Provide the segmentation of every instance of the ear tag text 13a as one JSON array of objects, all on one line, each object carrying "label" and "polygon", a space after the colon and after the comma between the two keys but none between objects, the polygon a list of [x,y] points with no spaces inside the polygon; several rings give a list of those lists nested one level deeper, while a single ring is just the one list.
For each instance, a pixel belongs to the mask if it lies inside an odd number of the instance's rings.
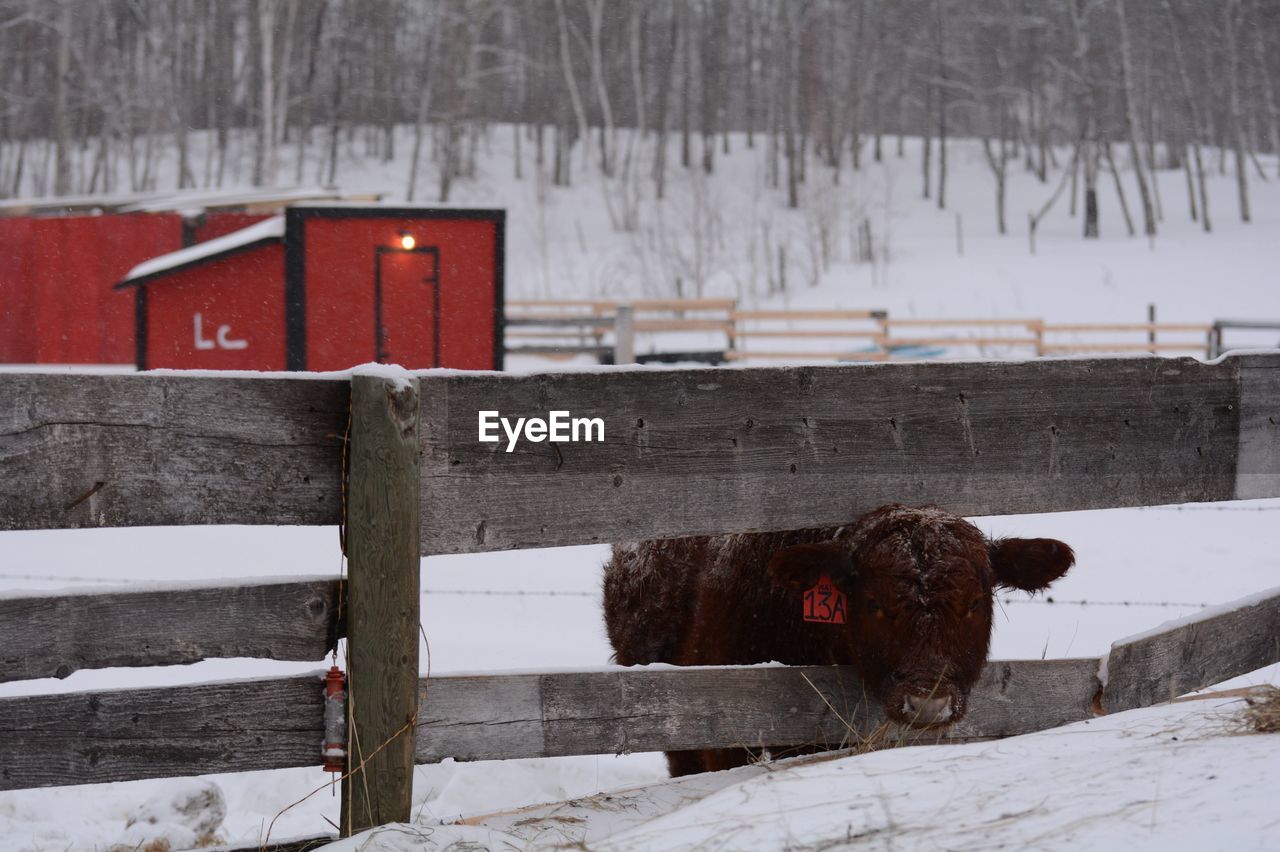
[{"label": "ear tag text 13a", "polygon": [[822,573],[813,587],[805,591],[803,597],[803,621],[840,625],[846,624],[847,607],[845,595],[837,588],[827,573]]}]

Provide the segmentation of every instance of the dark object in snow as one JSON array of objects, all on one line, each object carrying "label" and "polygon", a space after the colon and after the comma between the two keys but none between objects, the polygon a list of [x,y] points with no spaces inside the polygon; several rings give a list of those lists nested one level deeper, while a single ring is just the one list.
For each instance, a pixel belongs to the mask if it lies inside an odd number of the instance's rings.
[{"label": "dark object in snow", "polygon": [[[1071,547],[1055,539],[987,539],[973,524],[939,509],[887,505],[866,514],[850,525],[791,531],[655,540],[615,546],[603,580],[606,628],[619,664],[734,665],[775,661],[793,665],[847,664],[856,666],[868,690],[894,722],[919,728],[943,728],[966,714],[968,694],[982,670],[989,649],[994,589],[1000,586],[1038,592],[1066,572],[1075,561]],[[748,763],[752,756],[746,748],[668,752],[672,775],[723,769]],[[805,597],[826,574],[847,600],[847,619],[843,625],[805,621]]]}]

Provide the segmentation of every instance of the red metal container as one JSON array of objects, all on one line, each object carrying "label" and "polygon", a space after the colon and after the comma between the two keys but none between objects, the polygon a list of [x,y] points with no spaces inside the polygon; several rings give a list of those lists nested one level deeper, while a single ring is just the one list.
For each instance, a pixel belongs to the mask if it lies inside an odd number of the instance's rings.
[{"label": "red metal container", "polygon": [[282,222],[263,222],[146,265],[117,286],[136,290],[137,364],[141,368],[289,370],[336,371],[373,360],[412,368],[502,369],[503,357],[502,323],[504,211],[496,210],[444,209],[346,205],[288,207]]},{"label": "red metal container", "polygon": [[0,363],[125,364],[134,362],[134,310],[130,298],[111,289],[133,266],[152,257],[183,247],[183,217],[172,213],[135,213],[131,214],[0,218]]},{"label": "red metal container", "polygon": [[112,289],[131,268],[149,259],[234,231],[267,218],[264,214],[214,211],[187,218],[176,212],[150,212],[0,217],[0,363],[131,364],[135,362],[135,306],[130,294]]}]

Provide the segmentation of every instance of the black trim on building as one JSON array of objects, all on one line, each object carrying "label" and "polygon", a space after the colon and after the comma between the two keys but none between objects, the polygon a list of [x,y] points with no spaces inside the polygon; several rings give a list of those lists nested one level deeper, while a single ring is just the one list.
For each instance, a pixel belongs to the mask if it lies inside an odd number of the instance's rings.
[{"label": "black trim on building", "polygon": [[499,210],[500,214],[494,224],[495,233],[494,308],[494,369],[501,372],[505,368],[505,213]]},{"label": "black trim on building", "polygon": [[181,243],[184,248],[192,246],[197,243],[196,234],[197,230],[203,223],[206,215],[202,213],[191,217],[185,216],[182,217],[181,232]]},{"label": "black trim on building", "polygon": [[307,205],[288,207],[285,213],[296,213],[302,217],[335,218],[404,218],[409,219],[432,218],[440,219],[492,221],[501,222],[505,221],[505,210],[496,208],[488,209],[427,208],[410,206],[401,207],[397,206],[314,206]]},{"label": "black trim on building", "polygon": [[305,371],[307,367],[304,217],[299,209],[290,207],[285,210],[285,239],[284,278],[286,371]]},{"label": "black trim on building", "polygon": [[147,342],[148,334],[147,311],[147,286],[139,286],[135,291],[135,357],[136,369],[140,371],[147,369]]}]

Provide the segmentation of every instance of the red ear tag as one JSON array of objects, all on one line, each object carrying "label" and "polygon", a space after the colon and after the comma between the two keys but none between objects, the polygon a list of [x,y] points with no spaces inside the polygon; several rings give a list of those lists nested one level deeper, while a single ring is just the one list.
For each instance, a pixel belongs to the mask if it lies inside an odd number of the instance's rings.
[{"label": "red ear tag", "polygon": [[803,614],[804,621],[840,625],[845,624],[847,607],[845,595],[839,591],[827,573],[822,573],[814,586],[803,593],[804,607]]}]

